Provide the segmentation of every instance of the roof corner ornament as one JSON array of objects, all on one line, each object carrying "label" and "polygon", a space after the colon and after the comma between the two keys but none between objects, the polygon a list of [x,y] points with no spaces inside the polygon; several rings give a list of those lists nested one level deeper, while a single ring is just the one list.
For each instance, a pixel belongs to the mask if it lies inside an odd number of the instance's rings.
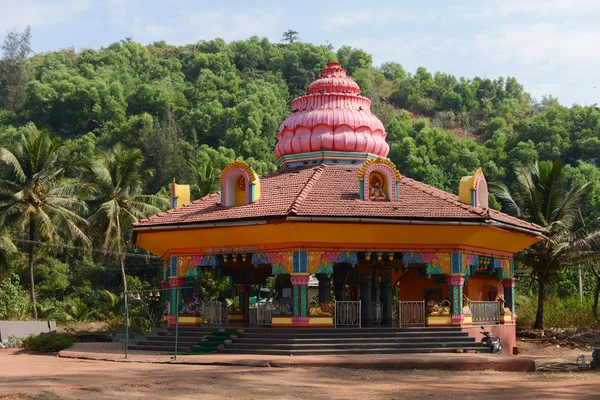
[{"label": "roof corner ornament", "polygon": [[466,176],[462,177],[459,186],[459,201],[465,204],[486,209],[489,209],[488,196],[489,195],[487,182],[481,168],[480,168],[471,176]]},{"label": "roof corner ornament", "polygon": [[260,197],[260,180],[258,176],[249,164],[243,161],[237,161],[230,163],[222,172],[218,181],[221,186],[221,204],[228,207],[233,206],[245,205],[256,202]]},{"label": "roof corner ornament", "polygon": [[171,208],[175,208],[191,203],[190,194],[190,185],[182,185],[176,184],[175,178],[173,178],[171,189],[171,195],[170,202]]}]

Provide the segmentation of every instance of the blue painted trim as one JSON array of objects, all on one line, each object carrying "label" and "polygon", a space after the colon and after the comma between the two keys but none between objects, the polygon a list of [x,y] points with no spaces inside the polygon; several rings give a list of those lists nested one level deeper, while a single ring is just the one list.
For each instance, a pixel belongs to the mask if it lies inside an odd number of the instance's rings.
[{"label": "blue painted trim", "polygon": [[249,198],[249,202],[251,203],[255,202],[255,182],[250,182],[250,184],[249,191],[250,189]]},{"label": "blue painted trim", "polygon": [[360,200],[364,200],[364,179],[359,179],[359,196]]},{"label": "blue painted trim", "polygon": [[170,276],[177,276],[178,270],[177,272],[178,262],[178,257],[176,256],[172,256],[171,259],[171,265],[170,272]]},{"label": "blue painted trim", "polygon": [[293,254],[293,272],[296,273],[307,273],[308,271],[308,255],[307,251],[294,251]]},{"label": "blue painted trim", "polygon": [[477,206],[476,191],[475,189],[471,189],[471,206]]},{"label": "blue painted trim", "polygon": [[461,274],[463,273],[462,268],[462,253],[458,252],[453,252],[451,255],[451,273],[454,274]]}]

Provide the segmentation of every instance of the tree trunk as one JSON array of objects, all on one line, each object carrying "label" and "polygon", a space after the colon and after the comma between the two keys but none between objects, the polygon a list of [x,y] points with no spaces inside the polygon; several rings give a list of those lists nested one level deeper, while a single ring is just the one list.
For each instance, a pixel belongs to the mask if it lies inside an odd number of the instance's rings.
[{"label": "tree trunk", "polygon": [[30,296],[32,307],[32,314],[34,319],[37,320],[38,317],[37,312],[35,291],[34,274],[34,248],[35,226],[33,219],[30,219],[29,224],[29,264],[30,286]]},{"label": "tree trunk", "polygon": [[538,277],[538,305],[534,327],[536,329],[543,329],[544,304],[546,296],[546,280]]},{"label": "tree trunk", "polygon": [[591,267],[592,272],[593,272],[596,279],[596,283],[594,297],[594,302],[592,308],[592,312],[594,316],[597,320],[599,319],[598,310],[598,306],[600,294],[600,272],[597,271],[593,265]]}]

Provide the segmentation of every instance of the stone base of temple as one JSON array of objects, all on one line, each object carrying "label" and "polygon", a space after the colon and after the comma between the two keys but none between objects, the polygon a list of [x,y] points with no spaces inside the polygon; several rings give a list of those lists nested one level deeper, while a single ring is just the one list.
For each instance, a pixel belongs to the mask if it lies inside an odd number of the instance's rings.
[{"label": "stone base of temple", "polygon": [[500,323],[503,324],[514,324],[516,319],[516,315],[514,314],[509,314],[505,315],[500,315]]},{"label": "stone base of temple", "polygon": [[228,320],[231,322],[248,322],[249,320],[248,316],[243,315],[245,314],[233,313],[229,313],[228,316]]},{"label": "stone base of temple", "polygon": [[324,327],[334,327],[334,321],[332,316],[317,316],[303,317],[281,316],[273,316],[272,318],[271,327],[292,327],[296,328],[309,327],[313,328]]},{"label": "stone base of temple", "polygon": [[295,326],[292,321],[292,316],[274,316],[272,317],[271,326],[274,327],[290,327]]},{"label": "stone base of temple", "polygon": [[168,317],[168,325],[175,326],[178,321],[179,326],[202,326],[202,317],[197,315],[182,315],[180,314],[177,322],[177,317],[172,315]]},{"label": "stone base of temple", "polygon": [[[514,355],[518,354],[516,336],[516,326],[513,322],[512,324],[505,324],[483,325],[485,331],[490,332],[496,337],[498,337],[503,347],[502,355]],[[479,343],[483,338],[481,324],[476,326],[463,326],[461,330],[468,333],[469,337],[473,337]]]},{"label": "stone base of temple", "polygon": [[309,319],[308,325],[311,327],[334,327],[334,320],[332,316],[331,317],[325,316],[311,316]]},{"label": "stone base of temple", "polygon": [[427,316],[427,327],[444,326],[451,326],[453,325],[452,316],[450,315],[431,315]]}]

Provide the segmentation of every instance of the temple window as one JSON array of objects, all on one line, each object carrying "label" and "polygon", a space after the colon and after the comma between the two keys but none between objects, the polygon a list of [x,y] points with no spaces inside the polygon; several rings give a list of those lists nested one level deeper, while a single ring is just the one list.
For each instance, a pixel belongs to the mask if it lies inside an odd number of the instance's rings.
[{"label": "temple window", "polygon": [[249,164],[241,161],[236,161],[229,164],[222,172],[219,181],[221,188],[221,204],[229,207],[249,204],[255,202],[260,196],[260,182],[258,177]]},{"label": "temple window", "polygon": [[386,159],[380,158],[368,160],[359,171],[360,193],[361,200],[383,201],[398,200],[398,187],[401,176],[392,162]]}]

